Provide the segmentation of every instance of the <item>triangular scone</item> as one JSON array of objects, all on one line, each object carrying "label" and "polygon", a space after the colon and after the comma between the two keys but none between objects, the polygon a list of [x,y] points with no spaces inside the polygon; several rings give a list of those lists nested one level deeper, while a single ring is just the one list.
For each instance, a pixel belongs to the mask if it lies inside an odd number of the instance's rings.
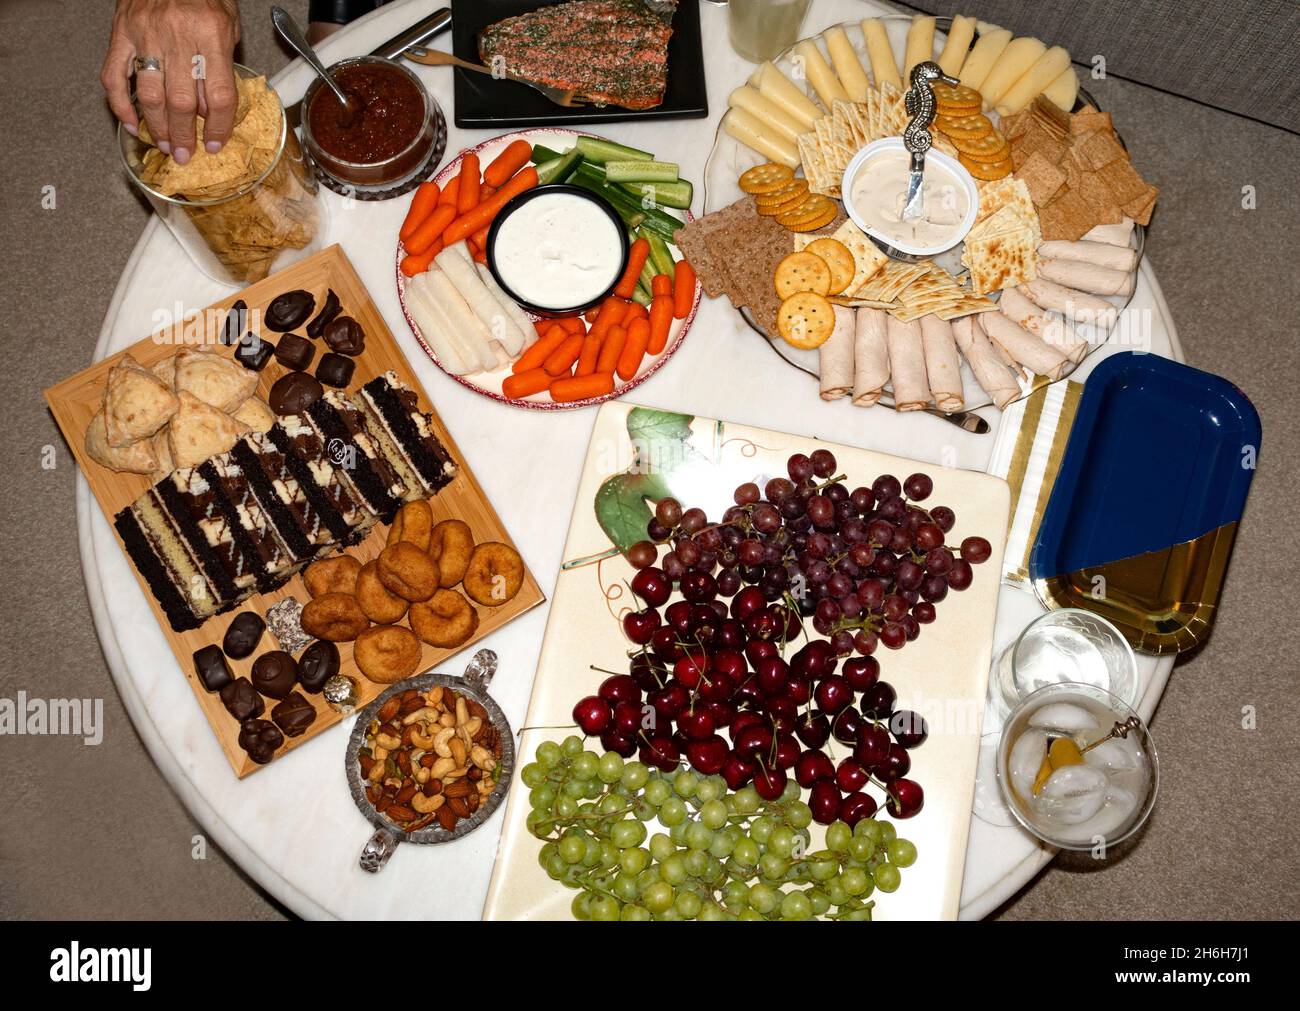
[{"label": "triangular scone", "polygon": [[250,430],[248,426],[197,398],[186,390],[178,394],[180,406],[169,427],[169,442],[173,466],[177,468],[194,467],[209,457],[228,451],[240,436]]},{"label": "triangular scone", "polygon": [[163,428],[151,440],[153,449],[157,456],[158,464],[153,476],[154,483],[171,473],[175,469],[172,459],[170,444],[170,437],[168,429]]},{"label": "triangular scone", "polygon": [[255,396],[251,396],[234,411],[230,413],[232,417],[248,426],[255,431],[264,432],[270,429],[276,423],[276,415],[266,402]]},{"label": "triangular scone", "polygon": [[143,367],[129,354],[125,354],[110,371],[106,382],[103,407],[107,445],[116,448],[121,448],[152,435],[167,422],[178,410],[178,401],[173,391],[151,372]]},{"label": "triangular scone", "polygon": [[209,405],[227,413],[232,412],[255,391],[259,375],[225,357],[184,348],[175,355],[175,391],[187,392]]},{"label": "triangular scone", "polygon": [[104,411],[100,409],[92,419],[85,433],[84,446],[89,456],[102,465],[118,472],[151,473],[159,467],[159,461],[152,440],[144,438],[119,449],[111,446],[107,442]]}]

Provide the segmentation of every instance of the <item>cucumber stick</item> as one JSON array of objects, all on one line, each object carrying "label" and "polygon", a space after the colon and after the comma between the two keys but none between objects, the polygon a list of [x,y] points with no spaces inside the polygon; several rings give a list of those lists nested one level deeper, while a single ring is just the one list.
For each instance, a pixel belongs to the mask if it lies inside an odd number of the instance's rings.
[{"label": "cucumber stick", "polygon": [[599,164],[604,164],[609,161],[637,161],[646,162],[654,160],[652,153],[625,146],[606,139],[580,135],[576,140],[576,146],[588,161]]},{"label": "cucumber stick", "polygon": [[673,163],[650,161],[610,161],[605,164],[606,181],[613,183],[637,182],[642,183],[673,183],[678,181],[678,166]]},{"label": "cucumber stick", "polygon": [[559,157],[545,161],[537,166],[538,185],[543,185],[567,182],[577,169],[583,160],[583,155],[575,149]]},{"label": "cucumber stick", "polygon": [[670,277],[674,277],[674,260],[665,240],[661,235],[643,227],[638,234],[647,239],[650,249],[648,261],[654,264],[655,274],[664,274]]},{"label": "cucumber stick", "polygon": [[689,181],[680,179],[675,182],[624,182],[617,184],[639,199],[647,199],[658,205],[682,209],[690,208],[693,197],[693,187]]},{"label": "cucumber stick", "polygon": [[533,146],[531,158],[532,162],[537,165],[560,158],[563,155],[559,152],[539,144]]}]

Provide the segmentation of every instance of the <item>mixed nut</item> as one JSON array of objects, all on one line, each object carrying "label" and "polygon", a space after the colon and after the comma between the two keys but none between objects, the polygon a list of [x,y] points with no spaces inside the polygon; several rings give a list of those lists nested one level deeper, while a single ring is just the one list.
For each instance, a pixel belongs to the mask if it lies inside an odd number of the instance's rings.
[{"label": "mixed nut", "polygon": [[406,832],[415,832],[436,822],[448,832],[462,819],[475,812],[496,787],[502,751],[500,738],[482,704],[442,685],[426,691],[411,688],[387,700],[368,727],[358,756],[362,778],[367,782],[366,797],[378,812]]}]

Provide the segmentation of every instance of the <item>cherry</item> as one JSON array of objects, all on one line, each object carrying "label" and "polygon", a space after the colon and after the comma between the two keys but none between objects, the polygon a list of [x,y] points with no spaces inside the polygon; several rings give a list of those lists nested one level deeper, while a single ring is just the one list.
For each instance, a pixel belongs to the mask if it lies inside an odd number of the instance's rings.
[{"label": "cherry", "polygon": [[785,697],[775,697],[766,700],[765,707],[773,728],[778,732],[793,732],[798,718],[798,712],[797,707],[793,701]]},{"label": "cherry", "polygon": [[891,742],[887,731],[880,725],[867,723],[860,728],[854,748],[854,758],[867,770],[873,769],[886,759]]},{"label": "cherry", "polygon": [[846,708],[837,715],[832,724],[832,732],[834,737],[842,743],[852,745],[856,743],[858,732],[865,721],[857,711],[851,708]]},{"label": "cherry", "polygon": [[639,752],[639,758],[642,763],[654,766],[664,771],[674,770],[679,765],[680,751],[669,736],[657,734],[642,742]]},{"label": "cherry", "polygon": [[697,570],[691,570],[684,574],[680,582],[680,589],[684,598],[693,603],[703,602],[712,600],[716,595],[716,581],[711,574]]},{"label": "cherry", "polygon": [[724,675],[736,682],[743,680],[748,674],[748,668],[744,655],[733,649],[722,649],[713,653],[710,662],[710,669],[714,672]]},{"label": "cherry", "polygon": [[780,797],[785,787],[787,780],[787,776],[784,770],[778,767],[770,768],[765,765],[760,764],[755,774],[753,782],[756,790],[763,799],[773,801]]},{"label": "cherry", "polygon": [[599,696],[615,706],[618,702],[632,701],[639,701],[641,697],[641,690],[637,685],[635,679],[628,675],[612,675],[604,680],[598,690]]},{"label": "cherry", "polygon": [[687,636],[690,631],[690,623],[692,606],[688,601],[678,600],[669,605],[664,612],[664,618],[670,626],[676,630],[681,636]]},{"label": "cherry", "polygon": [[742,624],[733,618],[727,618],[719,622],[714,637],[714,642],[719,648],[731,650],[739,650],[744,648],[747,640]]},{"label": "cherry", "polygon": [[879,663],[873,656],[852,657],[845,661],[841,669],[841,674],[854,692],[864,692],[878,682],[880,667]]},{"label": "cherry", "polygon": [[854,792],[862,789],[869,781],[869,774],[856,759],[849,757],[842,760],[835,771],[835,780],[840,789],[848,793]]},{"label": "cherry", "polygon": [[708,655],[702,651],[696,650],[684,656],[674,664],[674,674],[677,679],[688,688],[694,689],[698,686],[709,670],[710,660]]},{"label": "cherry", "polygon": [[745,632],[753,638],[771,643],[781,638],[785,628],[784,615],[778,616],[774,607],[769,607],[763,610],[753,612],[745,621]]},{"label": "cherry", "polygon": [[732,599],[730,607],[730,613],[732,617],[742,622],[755,612],[761,610],[767,605],[761,590],[754,586],[748,586],[739,591]]},{"label": "cherry", "polygon": [[835,774],[835,767],[828,756],[820,750],[809,750],[802,753],[795,764],[795,778],[801,787],[808,788],[818,781],[833,778]]},{"label": "cherry", "polygon": [[646,653],[640,653],[632,658],[630,665],[630,675],[642,691],[647,692],[661,688],[668,678],[668,671],[654,657]]},{"label": "cherry", "polygon": [[682,649],[678,643],[678,633],[673,628],[667,626],[656,629],[651,640],[651,646],[654,653],[659,659],[668,663],[674,663],[684,655]]},{"label": "cherry", "polygon": [[812,698],[812,683],[809,679],[798,676],[791,676],[785,685],[782,694],[797,705],[804,705]]},{"label": "cherry", "polygon": [[637,745],[634,737],[620,734],[612,726],[600,735],[601,746],[607,751],[614,752],[627,759],[637,753]]},{"label": "cherry", "polygon": [[584,734],[592,736],[599,735],[609,727],[613,716],[612,708],[609,702],[597,696],[589,696],[580,700],[574,707],[572,712],[573,718]]},{"label": "cherry", "polygon": [[837,820],[842,803],[840,792],[835,783],[832,779],[822,779],[813,784],[808,800],[814,821],[820,824],[828,825]]},{"label": "cherry", "polygon": [[729,701],[707,702],[707,708],[713,719],[716,728],[729,727],[737,715],[736,706]]},{"label": "cherry", "polygon": [[637,645],[645,645],[650,642],[654,632],[661,626],[661,618],[658,612],[652,608],[647,608],[639,611],[629,611],[623,617],[623,629],[628,638]]},{"label": "cherry", "polygon": [[910,768],[910,757],[905,749],[891,742],[887,751],[886,758],[873,769],[874,773],[877,778],[885,782],[896,780],[906,775]]},{"label": "cherry", "polygon": [[830,722],[825,715],[818,713],[808,713],[800,717],[795,729],[796,735],[805,746],[811,748],[819,748],[826,743],[830,736]]},{"label": "cherry", "polygon": [[738,738],[739,734],[749,727],[756,726],[767,726],[766,722],[760,714],[751,710],[746,710],[737,713],[728,729],[734,743]]},{"label": "cherry", "polygon": [[758,639],[750,639],[745,648],[745,655],[751,666],[756,669],[761,661],[766,658],[780,655],[780,651],[775,643]]},{"label": "cherry", "polygon": [[759,708],[765,703],[765,697],[755,677],[749,677],[736,687],[731,700],[739,706],[747,706],[751,708]]},{"label": "cherry", "polygon": [[873,816],[878,808],[876,802],[870,795],[860,792],[853,792],[843,798],[839,810],[839,819],[851,827],[863,819]]},{"label": "cherry", "polygon": [[861,712],[867,716],[873,716],[878,719],[884,719],[893,711],[893,707],[896,700],[896,692],[888,682],[880,681],[863,693],[860,704]]},{"label": "cherry", "polygon": [[699,687],[699,696],[707,702],[722,702],[730,700],[735,695],[736,683],[732,678],[719,672],[708,672]]},{"label": "cherry", "polygon": [[757,763],[741,758],[733,752],[728,757],[722,769],[721,774],[731,790],[738,790],[750,782],[758,768]]},{"label": "cherry", "polygon": [[702,741],[714,736],[715,723],[711,713],[707,708],[701,707],[680,714],[677,720],[678,727],[688,740],[695,741]]},{"label": "cherry", "polygon": [[841,675],[830,675],[818,683],[814,691],[814,697],[819,707],[827,713],[834,714],[839,712],[849,706],[853,701],[854,693],[849,681]]},{"label": "cherry", "polygon": [[791,670],[817,680],[831,673],[835,669],[836,661],[830,646],[825,640],[817,639],[809,642],[795,653],[791,661]]},{"label": "cherry", "polygon": [[769,753],[773,743],[773,733],[771,728],[760,724],[746,727],[737,734],[733,734],[734,748],[737,755],[744,759],[753,760],[764,757]]},{"label": "cherry", "polygon": [[891,715],[889,721],[889,729],[901,746],[906,749],[912,749],[921,745],[928,738],[928,726],[923,717],[911,710],[898,710]]},{"label": "cherry", "polygon": [[659,607],[666,603],[671,595],[672,585],[663,570],[653,565],[637,571],[630,584],[633,591],[652,607]]},{"label": "cherry", "polygon": [[779,656],[764,658],[757,666],[756,672],[760,689],[766,694],[774,694],[778,692],[785,686],[789,673],[789,668],[785,661]]},{"label": "cherry", "polygon": [[924,799],[922,788],[912,780],[904,779],[898,779],[888,785],[886,805],[890,813],[897,818],[909,818],[918,813],[923,807]]},{"label": "cherry", "polygon": [[610,729],[619,734],[630,737],[634,737],[641,727],[643,712],[642,708],[639,701],[625,701],[617,703],[613,710],[613,719]]},{"label": "cherry", "polygon": [[774,751],[775,763],[783,769],[793,768],[797,763],[802,752],[798,742],[792,733],[783,733],[778,735]]},{"label": "cherry", "polygon": [[692,741],[687,745],[686,753],[691,765],[702,774],[713,775],[720,773],[724,768],[730,753],[726,743],[722,737],[715,734],[704,740]]}]

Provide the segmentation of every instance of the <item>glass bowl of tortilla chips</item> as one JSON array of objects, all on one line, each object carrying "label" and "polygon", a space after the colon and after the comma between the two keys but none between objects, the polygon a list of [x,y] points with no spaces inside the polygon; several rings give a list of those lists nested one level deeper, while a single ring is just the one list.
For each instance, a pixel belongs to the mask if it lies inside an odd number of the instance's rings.
[{"label": "glass bowl of tortilla chips", "polygon": [[183,167],[155,146],[141,117],[140,137],[134,137],[119,125],[119,143],[124,165],[157,214],[203,272],[222,283],[243,287],[318,249],[323,230],[323,211],[315,176],[305,162],[296,134],[289,128],[280,99],[263,76],[237,63],[235,67],[239,97],[235,124],[230,138],[218,154],[208,154],[203,147],[203,118],[197,119],[197,151]]}]

